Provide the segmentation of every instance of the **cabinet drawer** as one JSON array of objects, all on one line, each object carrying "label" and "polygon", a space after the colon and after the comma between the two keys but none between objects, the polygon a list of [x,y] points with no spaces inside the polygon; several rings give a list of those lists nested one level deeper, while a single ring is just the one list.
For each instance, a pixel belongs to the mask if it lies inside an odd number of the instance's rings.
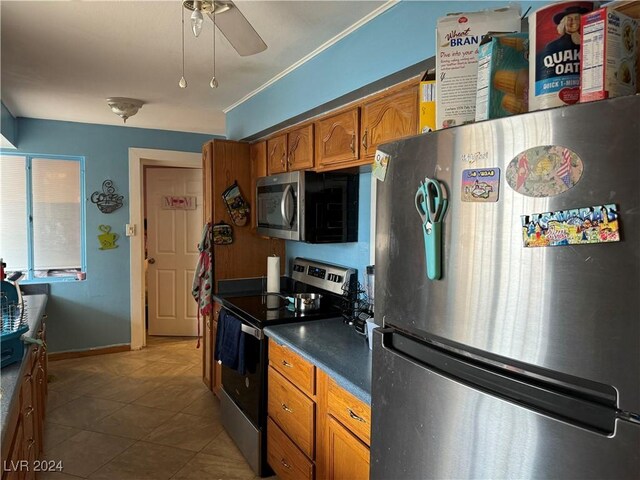
[{"label": "cabinet drawer", "polygon": [[301,392],[274,369],[270,367],[268,382],[268,414],[305,454],[310,459],[314,459],[314,439],[315,435],[314,422],[314,416],[315,406],[314,402]]},{"label": "cabinet drawer", "polygon": [[314,465],[296,446],[274,422],[270,417],[267,421],[267,459],[269,464],[273,469],[279,478],[283,480],[296,480],[300,479],[313,480],[313,475]]},{"label": "cabinet drawer", "polygon": [[328,413],[336,418],[367,445],[370,445],[371,417],[371,411],[370,406],[360,400],[336,384],[334,380],[329,379],[327,407]]},{"label": "cabinet drawer", "polygon": [[278,344],[272,340],[269,341],[269,364],[301,390],[311,396],[315,394],[315,367],[310,363],[288,348]]}]

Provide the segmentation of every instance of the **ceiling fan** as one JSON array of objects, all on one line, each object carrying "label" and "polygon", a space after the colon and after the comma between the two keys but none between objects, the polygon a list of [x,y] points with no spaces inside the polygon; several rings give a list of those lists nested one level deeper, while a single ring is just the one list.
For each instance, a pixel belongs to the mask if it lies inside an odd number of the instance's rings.
[{"label": "ceiling fan", "polygon": [[256,54],[265,50],[267,46],[260,36],[236,6],[231,0],[184,0],[182,4],[184,8],[193,12],[191,19],[194,34],[197,36],[202,25],[203,14],[206,14],[220,30],[240,56],[248,56]]}]

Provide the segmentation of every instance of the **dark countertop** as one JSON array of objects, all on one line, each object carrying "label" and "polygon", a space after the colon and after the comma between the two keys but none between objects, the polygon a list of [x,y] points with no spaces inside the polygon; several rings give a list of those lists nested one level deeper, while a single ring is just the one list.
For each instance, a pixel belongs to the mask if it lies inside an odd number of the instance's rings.
[{"label": "dark countertop", "polygon": [[[19,400],[19,388],[20,380],[26,372],[26,363],[23,356],[23,361],[6,366],[0,370],[0,421],[1,441],[4,442],[10,440],[5,438],[5,425],[8,413]],[[34,294],[25,296],[25,310],[27,315],[27,319],[30,330],[24,335],[34,338],[40,326],[45,309],[48,297],[46,294]],[[25,345],[24,354],[26,355],[29,349]]]},{"label": "dark countertop", "polygon": [[371,386],[372,356],[365,336],[359,335],[352,326],[345,324],[342,319],[329,319],[306,322],[271,326],[264,329],[264,333],[279,344],[285,345],[322,370],[335,380],[337,384],[367,404],[371,405]]}]

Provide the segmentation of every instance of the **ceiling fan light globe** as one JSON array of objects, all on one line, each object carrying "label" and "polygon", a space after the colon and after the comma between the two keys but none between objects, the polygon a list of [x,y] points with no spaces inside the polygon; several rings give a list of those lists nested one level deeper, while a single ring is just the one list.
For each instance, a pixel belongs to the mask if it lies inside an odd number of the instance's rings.
[{"label": "ceiling fan light globe", "polygon": [[201,32],[203,23],[203,16],[200,10],[197,9],[192,12],[191,19],[192,30],[195,37],[199,36]]}]

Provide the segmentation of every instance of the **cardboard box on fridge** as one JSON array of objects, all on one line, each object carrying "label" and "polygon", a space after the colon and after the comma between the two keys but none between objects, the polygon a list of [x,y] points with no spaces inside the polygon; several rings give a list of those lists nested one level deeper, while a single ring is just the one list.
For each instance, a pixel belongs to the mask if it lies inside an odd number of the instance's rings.
[{"label": "cardboard box on fridge", "polygon": [[524,113],[528,110],[529,70],[528,50],[529,51],[528,33],[490,33],[484,37],[479,47],[477,92],[475,118],[476,121],[503,117],[515,114]]},{"label": "cardboard box on fridge", "polygon": [[481,38],[490,31],[519,32],[521,27],[520,10],[516,5],[503,8],[470,13],[457,13],[438,19],[436,33],[436,125],[438,129],[473,122],[475,118],[477,83],[477,68],[478,48]]},{"label": "cardboard box on fridge", "polygon": [[420,133],[425,133],[436,130],[436,90],[435,69],[429,69],[422,78],[419,88],[419,129]]},{"label": "cardboard box on fridge", "polygon": [[633,95],[636,91],[637,80],[636,61],[638,53],[637,36],[638,26],[636,20],[609,7],[604,7],[582,16],[581,25],[581,76],[580,101],[585,102],[627,95]]}]

